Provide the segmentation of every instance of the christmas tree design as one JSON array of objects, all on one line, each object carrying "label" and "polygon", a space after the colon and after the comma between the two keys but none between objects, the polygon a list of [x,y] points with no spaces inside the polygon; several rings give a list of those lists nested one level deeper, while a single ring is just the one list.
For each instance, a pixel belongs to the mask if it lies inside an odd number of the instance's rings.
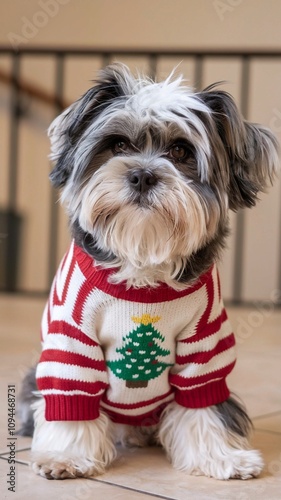
[{"label": "christmas tree design", "polygon": [[173,365],[159,360],[158,357],[164,357],[169,355],[171,351],[161,348],[158,341],[164,342],[165,338],[161,335],[159,331],[154,328],[153,324],[160,320],[160,316],[152,317],[148,314],[143,314],[142,317],[132,317],[132,320],[139,325],[136,329],[132,330],[127,336],[123,337],[123,346],[115,350],[122,355],[122,359],[106,362],[107,365],[118,378],[125,380],[127,388],[137,388],[146,387],[150,379],[157,378],[168,367]]}]

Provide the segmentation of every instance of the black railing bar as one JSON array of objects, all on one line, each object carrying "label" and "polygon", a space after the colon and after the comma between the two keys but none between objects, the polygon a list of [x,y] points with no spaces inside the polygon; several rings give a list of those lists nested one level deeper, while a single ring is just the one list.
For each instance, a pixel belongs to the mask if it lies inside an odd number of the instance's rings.
[{"label": "black railing bar", "polygon": [[21,109],[21,102],[20,89],[18,84],[20,76],[20,65],[21,61],[19,55],[14,54],[12,58],[12,74],[10,90],[10,118],[8,178],[8,196],[5,219],[6,219],[4,238],[5,238],[4,249],[3,255],[5,260],[1,264],[3,267],[4,286],[6,291],[15,291],[17,284],[19,256],[20,254],[20,218],[17,212],[18,206],[17,200],[18,190],[19,166],[19,150],[19,132]]},{"label": "black railing bar", "polygon": [[158,55],[153,52],[154,53],[150,53],[147,57],[149,58],[148,62],[149,66],[149,75],[151,79],[155,80],[157,72]]},{"label": "black railing bar", "polygon": [[[59,215],[58,194],[55,189],[51,189],[50,203],[49,242],[48,265],[48,285],[50,288],[57,268],[58,260],[58,241],[59,219]],[[56,103],[56,110],[55,115],[58,115],[62,110],[61,103],[63,102],[64,80],[65,73],[64,68],[65,57],[61,54],[57,54],[56,57],[55,89]]]},{"label": "black railing bar", "polygon": [[0,46],[0,53],[12,54],[50,56],[58,54],[65,56],[90,56],[95,55],[97,56],[106,55],[143,56],[154,54],[158,57],[177,57],[182,56],[189,57],[193,57],[201,55],[205,57],[241,57],[245,56],[249,57],[270,58],[281,57],[281,49],[209,49],[200,48],[191,50],[187,49],[151,48],[152,49],[138,48],[131,49],[123,48],[110,48],[98,47],[94,48],[86,47],[77,48],[69,47],[19,47],[17,51],[11,47],[4,45]]},{"label": "black railing bar", "polygon": [[20,57],[18,54],[14,54],[12,61],[12,74],[11,93],[10,97],[11,101],[10,135],[9,140],[10,144],[9,149],[9,167],[8,190],[8,205],[11,212],[16,210],[18,178],[18,157],[19,135],[20,102],[20,92],[18,83],[20,79]]},{"label": "black railing bar", "polygon": [[235,304],[240,304],[242,300],[243,279],[244,261],[244,253],[245,231],[245,214],[243,210],[239,210],[236,216],[236,223],[235,242],[234,246],[235,246],[234,260],[233,267],[233,295],[232,299]]},{"label": "black railing bar", "polygon": [[203,65],[204,59],[202,55],[198,55],[195,59],[194,79],[194,86],[199,92],[202,88],[203,80]]},{"label": "black railing bar", "polygon": [[[233,269],[233,299],[234,303],[240,304],[242,300],[243,282],[244,260],[245,232],[245,212],[240,209],[237,214],[236,219],[235,249]],[[250,77],[250,60],[248,56],[243,56],[242,61],[241,84],[240,83],[241,95],[241,100],[240,107],[243,117],[247,120],[249,113],[249,99]]]},{"label": "black railing bar", "polygon": [[102,53],[101,56],[102,63],[102,67],[104,67],[110,64],[111,62],[111,54],[107,53]]},{"label": "black railing bar", "polygon": [[241,84],[240,108],[242,114],[245,119],[248,119],[249,115],[249,99],[250,77],[250,63],[249,56],[243,56],[242,61]]}]

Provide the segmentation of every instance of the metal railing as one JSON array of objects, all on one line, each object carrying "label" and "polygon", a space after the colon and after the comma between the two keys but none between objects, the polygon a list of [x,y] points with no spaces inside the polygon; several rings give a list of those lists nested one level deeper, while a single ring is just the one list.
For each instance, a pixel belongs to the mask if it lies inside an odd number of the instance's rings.
[{"label": "metal railing", "polygon": [[[251,85],[251,63],[255,60],[276,60],[281,63],[281,51],[257,50],[246,51],[236,50],[141,50],[91,48],[69,48],[27,47],[21,48],[16,52],[9,46],[0,46],[0,55],[9,56],[12,62],[10,75],[6,80],[10,87],[10,114],[9,159],[8,192],[8,200],[6,209],[10,222],[13,226],[13,218],[17,212],[18,184],[19,175],[18,166],[19,125],[21,118],[21,103],[23,92],[28,92],[31,98],[48,102],[53,108],[54,114],[58,114],[63,108],[65,104],[64,90],[65,86],[65,63],[70,58],[96,57],[101,61],[101,67],[116,59],[120,60],[129,57],[146,59],[151,78],[156,77],[159,60],[165,58],[191,58],[194,62],[194,71],[193,80],[197,89],[201,90],[206,61],[224,59],[238,59],[241,65],[240,90],[240,108],[244,118],[248,118],[249,96]],[[55,85],[49,96],[34,88],[25,89],[22,84],[21,67],[22,59],[26,57],[36,57],[52,57],[55,62]],[[243,256],[245,237],[245,221],[244,212],[240,211],[237,216],[236,226],[235,253],[233,265],[233,281],[232,300],[236,303],[241,302],[242,291],[243,261]],[[48,282],[45,287],[47,291],[56,269],[58,257],[57,245],[58,237],[58,208],[55,202],[56,194],[52,191],[52,199],[50,203],[50,211],[48,263]],[[11,257],[12,248],[19,243],[11,235],[6,251],[6,259],[4,263],[6,275],[1,288],[8,291],[18,291],[15,262],[16,256]],[[278,285],[281,290],[281,260],[279,260],[278,272],[279,278]],[[5,80],[0,72],[0,82]]]}]

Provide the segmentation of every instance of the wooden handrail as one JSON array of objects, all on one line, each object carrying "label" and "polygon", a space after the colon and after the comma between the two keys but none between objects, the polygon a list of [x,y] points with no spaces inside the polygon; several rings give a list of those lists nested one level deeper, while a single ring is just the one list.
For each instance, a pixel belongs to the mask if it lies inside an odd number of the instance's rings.
[{"label": "wooden handrail", "polygon": [[48,105],[56,107],[59,109],[65,109],[70,104],[64,100],[59,98],[54,94],[50,93],[42,88],[39,87],[27,81],[23,80],[17,81],[11,74],[7,73],[0,68],[0,82],[8,85],[12,85],[16,86],[19,91]]}]

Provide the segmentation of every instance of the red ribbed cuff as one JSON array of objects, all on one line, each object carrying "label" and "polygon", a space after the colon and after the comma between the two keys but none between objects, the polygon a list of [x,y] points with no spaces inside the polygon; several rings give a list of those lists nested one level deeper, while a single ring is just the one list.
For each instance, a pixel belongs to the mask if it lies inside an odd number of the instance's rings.
[{"label": "red ribbed cuff", "polygon": [[77,421],[94,420],[99,417],[99,405],[101,396],[93,397],[82,395],[70,395],[70,396],[54,394],[55,395],[48,395],[44,396],[46,404],[45,417],[47,421]]},{"label": "red ribbed cuff", "polygon": [[175,401],[180,405],[185,407],[194,409],[203,408],[218,404],[223,402],[229,398],[230,392],[226,384],[226,380],[219,380],[208,383],[203,386],[188,390],[180,390],[176,389],[175,394]]}]

